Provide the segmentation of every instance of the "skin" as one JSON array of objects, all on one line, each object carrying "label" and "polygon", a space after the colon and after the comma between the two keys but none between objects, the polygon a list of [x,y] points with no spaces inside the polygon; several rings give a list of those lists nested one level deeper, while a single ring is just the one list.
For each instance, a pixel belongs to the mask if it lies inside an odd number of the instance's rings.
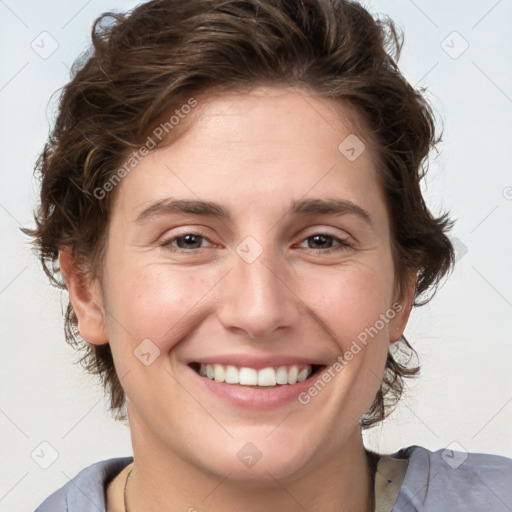
[{"label": "skin", "polygon": [[[108,241],[100,280],[82,279],[68,248],[61,251],[60,262],[83,338],[94,345],[109,342],[126,396],[135,461],[128,491],[130,511],[182,510],[215,511],[373,511],[371,480],[358,421],[372,402],[380,384],[389,344],[399,339],[405,327],[412,304],[414,280],[398,296],[391,252],[389,218],[370,146],[354,161],[349,161],[337,148],[361,121],[349,105],[342,106],[300,90],[261,85],[248,94],[229,93],[200,99],[184,133],[170,144],[150,152],[118,186],[108,228]],[[329,365],[362,333],[397,302],[403,307],[307,406],[295,401],[271,410],[243,410],[206,391],[186,363],[221,354],[291,354]],[[149,204],[169,198],[215,201],[231,211],[232,219],[174,213],[152,217],[141,225],[135,219]],[[356,214],[286,215],[292,201],[306,198],[335,198],[349,200],[368,212],[372,225]],[[126,470],[116,477],[108,489],[108,511],[122,511]],[[235,248],[249,235],[261,245],[262,254],[250,264],[238,255]],[[143,339],[151,339],[161,354],[147,367],[132,354]],[[263,454],[256,465],[246,468],[236,454],[249,441]],[[193,249],[180,249],[173,237],[199,231],[204,235]],[[336,237],[325,242],[310,238],[320,232]],[[335,238],[345,240],[351,247],[342,246]],[[158,245],[171,239],[172,246]]]}]

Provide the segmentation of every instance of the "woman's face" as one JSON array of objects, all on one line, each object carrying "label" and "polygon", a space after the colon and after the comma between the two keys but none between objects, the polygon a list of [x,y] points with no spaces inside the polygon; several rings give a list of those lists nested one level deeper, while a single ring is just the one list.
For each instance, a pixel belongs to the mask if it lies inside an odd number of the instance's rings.
[{"label": "woman's face", "polygon": [[206,471],[235,478],[267,478],[267,470],[277,479],[299,473],[341,453],[359,438],[359,420],[378,392],[390,342],[398,340],[407,320],[412,288],[402,297],[395,296],[395,276],[391,253],[389,220],[384,196],[377,179],[374,154],[352,132],[345,121],[355,112],[332,102],[286,88],[259,87],[248,94],[231,93],[199,100],[188,130],[168,146],[151,151],[118,185],[111,215],[103,270],[102,301],[105,311],[105,329],[127,399],[134,449],[153,456],[179,460]]}]

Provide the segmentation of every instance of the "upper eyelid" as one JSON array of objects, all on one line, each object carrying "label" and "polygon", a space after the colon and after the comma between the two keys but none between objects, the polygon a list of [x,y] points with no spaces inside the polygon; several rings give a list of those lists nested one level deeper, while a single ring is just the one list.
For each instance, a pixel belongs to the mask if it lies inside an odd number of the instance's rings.
[{"label": "upper eyelid", "polygon": [[345,234],[334,233],[330,231],[336,228],[311,228],[311,231],[307,230],[306,232],[301,235],[303,239],[312,236],[319,234],[330,236],[337,239],[352,238],[352,237],[345,229],[337,228]]},{"label": "upper eyelid", "polygon": [[[303,234],[304,237],[308,236],[312,236],[312,234],[327,234],[327,235],[339,238],[344,235],[337,234],[330,230],[337,230],[341,231],[349,237],[352,238],[352,237],[347,230],[340,227],[328,226],[317,226],[313,227],[308,227],[302,228],[297,232],[303,232],[312,233],[307,235]],[[183,236],[189,234],[196,234],[208,238],[208,235],[204,233],[211,230],[210,228],[201,226],[196,228],[197,227],[192,227],[193,225],[186,226],[185,224],[181,226],[176,226],[172,229],[177,229],[184,228],[181,234],[177,234],[173,236],[173,238]],[[297,234],[292,237],[295,238],[298,236]],[[170,229],[165,232],[171,231]]]}]

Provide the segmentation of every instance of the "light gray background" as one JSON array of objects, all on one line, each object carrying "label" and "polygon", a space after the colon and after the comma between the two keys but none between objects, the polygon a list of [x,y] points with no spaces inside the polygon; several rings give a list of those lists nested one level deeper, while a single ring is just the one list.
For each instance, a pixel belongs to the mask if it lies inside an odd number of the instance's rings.
[{"label": "light gray background", "polygon": [[[444,139],[439,156],[433,160],[425,190],[429,205],[436,213],[447,208],[458,219],[454,232],[459,259],[456,269],[430,305],[414,310],[406,334],[421,356],[422,376],[411,385],[400,407],[384,425],[369,432],[366,441],[373,448],[386,453],[415,443],[434,449],[447,447],[512,456],[512,340],[510,322],[512,315],[512,120],[512,31],[512,1],[376,0],[365,3],[375,12],[388,14],[404,29],[406,41],[400,67],[411,83],[428,88],[431,100],[444,125]],[[0,174],[1,178],[0,199],[1,251],[0,276],[1,376],[0,414],[1,444],[0,511],[29,511],[86,465],[107,458],[132,454],[127,427],[109,418],[99,386],[72,363],[78,358],[64,342],[60,293],[49,286],[19,227],[31,226],[37,186],[32,177],[32,168],[45,140],[54,111],[48,103],[51,94],[68,81],[70,64],[87,47],[92,20],[103,11],[129,9],[137,2],[113,0],[68,1],[0,0]]]}]

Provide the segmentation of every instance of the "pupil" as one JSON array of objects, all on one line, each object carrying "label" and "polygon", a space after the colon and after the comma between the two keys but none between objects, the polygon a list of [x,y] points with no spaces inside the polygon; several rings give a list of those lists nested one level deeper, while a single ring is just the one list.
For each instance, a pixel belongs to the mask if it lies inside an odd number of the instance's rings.
[{"label": "pupil", "polygon": [[315,244],[318,245],[322,246],[329,243],[329,242],[332,237],[331,237],[327,235],[315,235],[311,238],[313,238]]},{"label": "pupil", "polygon": [[197,247],[199,237],[198,236],[189,234],[181,237],[178,240],[178,245],[182,248],[191,248],[191,246],[196,245]]}]

